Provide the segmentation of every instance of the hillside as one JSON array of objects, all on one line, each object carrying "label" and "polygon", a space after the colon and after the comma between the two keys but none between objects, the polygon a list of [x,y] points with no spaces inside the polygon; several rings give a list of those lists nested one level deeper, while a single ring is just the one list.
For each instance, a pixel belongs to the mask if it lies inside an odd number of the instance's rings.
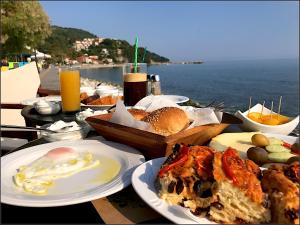
[{"label": "hillside", "polygon": [[[88,50],[81,50],[80,52],[76,52],[72,47],[74,42],[77,40],[82,40],[85,38],[96,38],[96,35],[89,32],[81,29],[71,28],[65,28],[57,26],[52,26],[52,33],[50,37],[46,39],[45,43],[39,46],[38,50],[46,53],[51,55],[54,62],[62,62],[64,58],[68,57],[74,59],[79,56],[84,54],[93,55],[97,55],[101,61],[105,61],[108,58],[110,58],[116,63],[133,62],[134,47],[126,41],[122,40],[108,39],[104,39],[102,43],[97,46],[90,46]],[[145,57],[145,62],[149,63],[156,62],[169,62],[169,59],[147,50]],[[139,62],[142,58],[144,53],[144,48],[140,47],[139,50]],[[106,54],[103,53],[103,49],[106,49]]]}]

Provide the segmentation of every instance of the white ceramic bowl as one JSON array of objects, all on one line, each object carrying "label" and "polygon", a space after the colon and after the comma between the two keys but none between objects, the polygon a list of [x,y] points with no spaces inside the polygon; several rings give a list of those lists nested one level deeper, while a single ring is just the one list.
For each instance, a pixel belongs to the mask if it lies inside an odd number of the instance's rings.
[{"label": "white ceramic bowl", "polygon": [[[299,122],[299,116],[298,116],[294,118],[289,117],[289,122],[279,125],[267,125],[256,122],[247,117],[248,112],[249,110],[248,110],[244,112],[238,111],[234,115],[239,118],[244,122],[240,125],[241,129],[245,131],[259,131],[265,133],[271,133],[287,135],[291,133],[297,126]],[[262,109],[262,104],[258,104],[254,106],[250,109],[250,113],[251,112],[258,112],[260,113]],[[271,110],[264,107],[263,114],[270,114]],[[273,116],[278,114],[273,112]]]},{"label": "white ceramic bowl", "polygon": [[103,86],[102,88],[98,88],[97,87],[96,92],[100,97],[109,96],[118,96],[119,94],[119,90],[117,88],[108,86]]},{"label": "white ceramic bowl", "polygon": [[88,96],[91,96],[95,94],[96,93],[96,89],[92,87],[88,86],[83,86],[81,87],[80,88],[80,93],[86,92]]},{"label": "white ceramic bowl", "polygon": [[[87,135],[90,130],[90,127],[85,124],[80,124],[80,129],[71,131],[65,131],[54,133],[45,131],[41,131],[41,136],[46,140],[50,142],[68,140],[73,140],[84,139]],[[40,127],[42,128],[49,128],[51,124],[47,124],[42,126]]]},{"label": "white ceramic bowl", "polygon": [[34,107],[39,114],[46,115],[53,115],[57,113],[61,110],[61,106],[60,102],[50,101],[38,101],[33,104]]}]

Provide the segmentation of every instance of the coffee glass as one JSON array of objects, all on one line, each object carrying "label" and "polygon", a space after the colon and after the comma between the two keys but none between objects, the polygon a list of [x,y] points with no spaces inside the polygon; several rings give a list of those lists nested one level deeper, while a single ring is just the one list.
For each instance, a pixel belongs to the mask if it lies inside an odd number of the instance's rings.
[{"label": "coffee glass", "polygon": [[70,68],[66,68],[68,69],[61,69],[60,74],[60,89],[62,101],[62,111],[67,114],[72,114],[77,112],[80,111],[80,72],[77,70]]},{"label": "coffee glass", "polygon": [[123,78],[124,84],[123,82],[124,96],[124,104],[127,106],[134,106],[138,101],[147,96],[147,64],[145,63],[138,63],[137,65],[137,69],[135,72],[134,68],[134,64],[132,63],[127,63],[123,68]]}]

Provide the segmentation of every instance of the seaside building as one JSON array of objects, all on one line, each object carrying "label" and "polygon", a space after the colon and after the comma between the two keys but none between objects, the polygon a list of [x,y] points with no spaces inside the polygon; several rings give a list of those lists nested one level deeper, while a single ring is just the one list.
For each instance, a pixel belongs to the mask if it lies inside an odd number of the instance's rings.
[{"label": "seaside building", "polygon": [[78,52],[82,50],[87,50],[90,46],[95,45],[93,46],[98,46],[99,44],[103,42],[104,38],[98,37],[96,38],[85,38],[82,40],[76,40],[73,44],[73,48]]},{"label": "seaside building", "polygon": [[78,63],[85,64],[99,64],[99,60],[98,56],[88,56],[86,53],[85,55],[79,57],[78,56],[76,60]]}]

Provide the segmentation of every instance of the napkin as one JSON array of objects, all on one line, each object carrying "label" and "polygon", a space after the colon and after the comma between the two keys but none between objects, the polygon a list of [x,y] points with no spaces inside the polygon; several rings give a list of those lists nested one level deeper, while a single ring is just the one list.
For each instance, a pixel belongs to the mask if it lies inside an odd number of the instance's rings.
[{"label": "napkin", "polygon": [[188,116],[190,121],[192,122],[188,128],[186,129],[192,128],[198,126],[210,124],[220,124],[222,120],[223,112],[219,111],[217,111],[213,108],[209,107],[210,108],[195,108],[191,106],[182,106],[181,109],[182,109],[186,112]]},{"label": "napkin", "polygon": [[111,122],[134,128],[135,128],[147,131],[153,132],[151,127],[150,124],[147,123],[142,121],[136,120],[127,110],[122,100],[118,100],[116,104],[116,109],[111,118],[110,121]]},{"label": "napkin", "polygon": [[176,107],[180,108],[180,106],[173,101],[163,98],[158,95],[149,95],[140,100],[138,103],[136,103],[135,107],[140,107],[145,108],[145,111],[150,112],[163,107]]}]

